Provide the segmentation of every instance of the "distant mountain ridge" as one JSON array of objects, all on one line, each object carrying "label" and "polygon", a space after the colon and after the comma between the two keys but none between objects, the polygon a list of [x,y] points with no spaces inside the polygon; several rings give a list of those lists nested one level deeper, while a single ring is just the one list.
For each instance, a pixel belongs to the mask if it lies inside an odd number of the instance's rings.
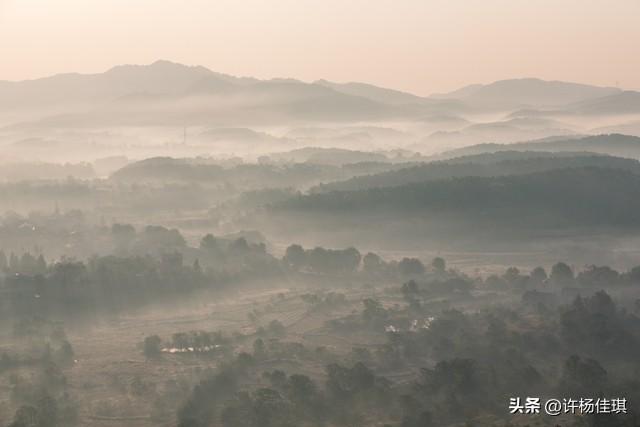
[{"label": "distant mountain ridge", "polygon": [[[22,129],[68,127],[197,125],[232,127],[287,125],[317,122],[414,122],[436,127],[432,141],[486,139],[487,132],[502,135],[497,141],[508,141],[527,136],[534,138],[573,131],[545,116],[561,114],[579,114],[583,115],[640,113],[640,93],[574,83],[531,79],[515,79],[498,81],[487,85],[471,85],[450,93],[427,97],[359,82],[341,83],[319,80],[311,83],[293,79],[275,79],[263,80],[251,77],[238,77],[212,71],[202,66],[189,66],[163,60],[147,65],[120,65],[98,74],[67,73],[39,79],[16,82],[0,82],[0,113],[22,114]],[[471,126],[462,137],[452,133],[469,115],[500,111],[512,113],[516,110],[531,112],[530,120]],[[433,121],[439,117],[447,117],[459,123],[455,125]],[[540,118],[534,123],[533,115]]]},{"label": "distant mountain ridge", "polygon": [[618,134],[610,134],[579,137],[553,138],[507,144],[478,144],[447,151],[433,158],[443,160],[468,155],[475,155],[483,153],[492,153],[506,151],[538,151],[561,152],[588,152],[636,159],[640,159],[640,137]]},{"label": "distant mountain ridge", "polygon": [[[228,88],[255,85],[272,86],[295,83],[308,87],[323,87],[343,94],[365,98],[384,104],[395,105],[415,104],[440,105],[445,101],[452,105],[467,103],[471,105],[563,105],[623,93],[620,89],[557,81],[548,81],[532,78],[503,80],[485,85],[477,84],[468,86],[452,92],[424,97],[405,92],[360,82],[338,83],[323,80],[307,83],[293,79],[282,79],[262,80],[250,77],[238,77],[212,71],[202,66],[189,66],[164,60],[160,60],[148,65],[118,65],[102,73],[92,74],[66,73],[38,79],[13,82],[0,81],[1,99],[16,101],[19,96],[39,94],[52,101],[66,94],[65,100],[88,98],[108,95],[112,98],[137,93],[178,94],[202,91],[220,91]],[[638,92],[626,91],[632,94]]]},{"label": "distant mountain ridge", "polygon": [[584,101],[618,94],[623,91],[616,88],[595,86],[561,81],[547,81],[535,78],[501,80],[487,85],[471,85],[447,94],[439,94],[434,97],[441,99],[454,99],[465,103],[471,106],[494,109],[505,109],[522,108],[530,106],[547,107],[557,107]]}]

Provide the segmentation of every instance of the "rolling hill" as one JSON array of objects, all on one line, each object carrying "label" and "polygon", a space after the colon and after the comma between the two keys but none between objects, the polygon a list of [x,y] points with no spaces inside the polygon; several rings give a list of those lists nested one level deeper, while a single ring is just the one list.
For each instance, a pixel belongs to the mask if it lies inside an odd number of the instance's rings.
[{"label": "rolling hill", "polygon": [[472,85],[450,93],[435,95],[439,99],[454,99],[476,108],[495,110],[507,110],[531,106],[542,107],[556,107],[621,93],[619,89],[557,81],[548,81],[532,78],[522,78],[497,81],[486,85]]},{"label": "rolling hill", "polygon": [[345,181],[322,184],[311,190],[315,192],[346,191],[393,187],[451,178],[472,176],[481,177],[490,177],[528,174],[567,168],[585,167],[589,166],[625,170],[640,174],[640,162],[635,160],[583,153],[564,153],[560,154],[545,152],[524,152],[506,151],[493,154],[466,156],[445,161],[421,164],[397,170],[393,170],[373,175],[358,176]]},{"label": "rolling hill", "polygon": [[441,160],[468,155],[472,155],[484,153],[493,153],[503,151],[536,151],[559,152],[588,152],[628,158],[640,159],[640,137],[617,134],[601,135],[579,137],[573,137],[547,138],[539,140],[507,144],[478,144],[447,151],[436,157]]},{"label": "rolling hill", "polygon": [[330,219],[337,224],[346,218],[357,218],[359,222],[375,228],[384,227],[383,222],[389,220],[406,220],[408,227],[417,220],[430,221],[444,221],[457,220],[476,225],[489,224],[500,227],[512,224],[521,229],[589,226],[594,227],[640,227],[640,175],[624,170],[593,167],[583,167],[552,170],[532,174],[489,177],[464,177],[390,187],[297,196],[272,207],[273,216],[294,218],[311,223]]}]

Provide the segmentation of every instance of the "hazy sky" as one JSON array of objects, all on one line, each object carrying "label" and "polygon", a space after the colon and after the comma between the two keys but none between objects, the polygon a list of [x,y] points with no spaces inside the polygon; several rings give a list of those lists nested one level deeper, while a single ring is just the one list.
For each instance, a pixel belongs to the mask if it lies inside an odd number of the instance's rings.
[{"label": "hazy sky", "polygon": [[201,65],[225,73],[262,77],[293,77],[308,81],[323,78],[338,81],[363,81],[423,94],[454,89],[465,84],[526,76],[609,85],[640,89],[640,0],[122,0],[0,0],[0,79],[15,80],[39,77],[61,72],[101,72],[114,65],[126,63],[150,63],[158,59]]}]

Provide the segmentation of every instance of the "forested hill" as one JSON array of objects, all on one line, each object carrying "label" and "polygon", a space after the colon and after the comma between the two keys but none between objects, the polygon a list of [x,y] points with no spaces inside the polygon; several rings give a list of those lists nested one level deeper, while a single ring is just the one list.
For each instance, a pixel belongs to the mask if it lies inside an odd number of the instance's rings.
[{"label": "forested hill", "polygon": [[626,170],[640,174],[640,162],[634,160],[586,153],[567,156],[554,153],[518,152],[509,151],[495,154],[470,156],[440,162],[426,163],[398,170],[386,171],[381,173],[354,177],[345,181],[322,184],[314,188],[313,192],[347,191],[364,189],[390,187],[449,178],[471,176],[485,177],[534,173],[565,168],[586,167],[590,166]]},{"label": "forested hill", "polygon": [[204,184],[228,184],[240,188],[284,187],[296,185],[314,184],[325,181],[343,180],[361,174],[372,174],[400,167],[391,163],[373,162],[336,165],[305,163],[268,164],[246,163],[241,163],[230,165],[217,164],[213,161],[200,159],[179,159],[167,157],[156,157],[129,164],[111,175],[111,179],[118,182],[158,182],[162,183],[173,182],[182,182]]},{"label": "forested hill", "polygon": [[596,135],[577,138],[573,137],[564,139],[560,139],[554,138],[550,140],[545,139],[508,144],[501,144],[491,143],[479,144],[452,150],[443,153],[439,157],[443,159],[483,153],[493,153],[503,151],[549,151],[553,152],[582,151],[605,154],[616,156],[640,159],[640,137],[618,134],[610,134],[606,135]]},{"label": "forested hill", "polygon": [[536,224],[549,226],[566,224],[626,227],[640,227],[640,175],[624,170],[593,167],[552,170],[533,174],[493,177],[464,177],[391,187],[298,196],[273,206],[272,210],[280,215],[293,214],[299,217],[317,218],[336,214],[360,217],[364,220],[375,215],[398,219],[409,217],[438,218],[459,218],[472,221],[487,221],[498,224],[513,221],[523,226]]}]

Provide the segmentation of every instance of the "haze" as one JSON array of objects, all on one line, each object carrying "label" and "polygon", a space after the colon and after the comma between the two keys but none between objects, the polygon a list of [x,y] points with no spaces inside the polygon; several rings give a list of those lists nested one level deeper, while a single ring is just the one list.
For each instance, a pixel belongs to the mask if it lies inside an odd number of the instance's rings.
[{"label": "haze", "polygon": [[[0,0],[0,427],[638,427],[640,400],[640,96],[638,1],[410,0],[236,1],[174,0]],[[548,412],[561,401],[564,414]]]},{"label": "haze", "polygon": [[0,4],[0,80],[24,80],[65,72],[96,73],[122,63],[150,63],[162,57],[186,64],[203,65],[215,71],[261,78],[292,77],[307,81],[323,78],[335,81],[362,81],[423,95],[452,90],[469,83],[486,83],[507,78],[528,77],[632,88],[640,88],[640,57],[637,52],[640,29],[637,24],[640,3],[632,0],[621,0],[612,5],[598,0],[529,2],[500,0],[472,1],[407,0],[402,2],[392,1],[286,0],[271,2],[256,0],[234,1],[177,0],[155,1],[2,0]]}]

